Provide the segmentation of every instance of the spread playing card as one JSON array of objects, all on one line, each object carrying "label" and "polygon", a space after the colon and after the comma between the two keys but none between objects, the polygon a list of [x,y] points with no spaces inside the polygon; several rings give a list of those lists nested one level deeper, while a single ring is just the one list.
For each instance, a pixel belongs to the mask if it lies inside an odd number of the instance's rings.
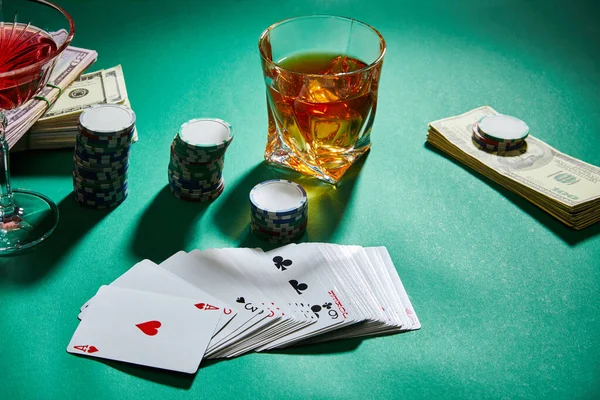
[{"label": "spread playing card", "polygon": [[253,301],[261,297],[259,291],[253,287],[233,278],[226,269],[222,268],[217,259],[208,259],[202,263],[193,257],[184,252],[179,252],[160,264],[161,267],[178,276],[197,287],[206,289],[212,295],[222,301],[228,303],[234,302],[239,307],[239,313],[234,320],[216,335],[211,342],[210,354],[212,348],[217,348],[229,342],[238,341],[277,322],[278,317],[270,315],[260,301]]},{"label": "spread playing card", "polygon": [[[135,265],[125,273],[110,284],[110,286],[147,291],[167,295],[197,299],[202,299],[196,305],[197,308],[207,311],[214,312],[218,312],[221,316],[215,330],[215,333],[219,332],[237,313],[236,309],[218,300],[204,291],[196,287],[184,280],[160,267],[149,260],[143,260]],[[90,299],[82,308],[79,319],[83,319],[88,307],[92,304],[93,299]]]},{"label": "spread playing card", "polygon": [[88,308],[83,319],[74,334],[67,348],[69,353],[120,361],[187,373],[196,373],[211,337],[220,318],[220,313],[206,312],[195,306],[202,300],[169,296],[148,292],[109,286],[103,286],[94,297],[93,306]]},{"label": "spread playing card", "polygon": [[202,252],[195,250],[190,253],[201,265],[218,264],[220,270],[226,270],[233,280],[245,283],[245,287],[253,287],[259,290],[260,302],[268,311],[270,316],[279,316],[279,321],[275,324],[271,325],[268,330],[263,329],[245,337],[241,341],[237,339],[236,344],[228,343],[219,347],[213,357],[233,357],[255,349],[262,345],[276,340],[281,337],[285,337],[312,324],[317,323],[317,318],[310,310],[306,304],[296,303],[292,304],[293,298],[286,294],[287,286],[283,291],[271,274],[265,273],[258,268],[258,264],[264,260],[264,253],[257,249],[242,249],[230,248],[228,249],[214,249]]},{"label": "spread playing card", "polygon": [[189,373],[196,372],[202,358],[235,357],[250,351],[261,351],[301,344],[406,331],[419,329],[421,325],[392,260],[385,247],[346,246],[321,243],[289,244],[265,253],[259,249],[240,248],[197,250],[187,253],[180,251],[158,265],[148,260],[141,261],[107,286],[101,287],[97,294],[81,308],[79,325],[67,350],[71,353],[115,360]]}]

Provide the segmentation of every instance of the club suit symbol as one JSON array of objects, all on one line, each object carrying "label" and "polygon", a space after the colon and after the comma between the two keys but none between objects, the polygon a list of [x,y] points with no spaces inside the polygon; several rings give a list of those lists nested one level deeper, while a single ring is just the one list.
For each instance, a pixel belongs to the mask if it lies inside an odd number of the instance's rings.
[{"label": "club suit symbol", "polygon": [[318,305],[313,305],[312,307],[311,305],[311,310],[319,319],[319,314],[318,314],[322,309],[322,307]]},{"label": "club suit symbol", "polygon": [[293,262],[292,261],[292,260],[287,259],[283,259],[283,257],[279,256],[274,256],[273,261],[275,266],[282,271],[288,270],[285,268],[291,266]]},{"label": "club suit symbol", "polygon": [[303,291],[305,291],[308,287],[309,286],[305,283],[300,283],[296,280],[289,280],[290,285],[294,288],[299,295],[301,295]]}]

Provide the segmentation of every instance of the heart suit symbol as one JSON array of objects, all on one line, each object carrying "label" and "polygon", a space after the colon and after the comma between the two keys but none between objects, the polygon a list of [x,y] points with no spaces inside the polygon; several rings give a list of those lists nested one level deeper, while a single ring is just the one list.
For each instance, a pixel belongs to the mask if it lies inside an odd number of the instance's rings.
[{"label": "heart suit symbol", "polygon": [[207,310],[205,311],[215,310],[219,310],[219,307],[206,303],[199,303],[195,304],[195,307],[201,310]]},{"label": "heart suit symbol", "polygon": [[149,336],[155,336],[158,332],[158,328],[160,328],[162,324],[158,321],[154,320],[151,321],[147,321],[136,325],[143,333]]}]

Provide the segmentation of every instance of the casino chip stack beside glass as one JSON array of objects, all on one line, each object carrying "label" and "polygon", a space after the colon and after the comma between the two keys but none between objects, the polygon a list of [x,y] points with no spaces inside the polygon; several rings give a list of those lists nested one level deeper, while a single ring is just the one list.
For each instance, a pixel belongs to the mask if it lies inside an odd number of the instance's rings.
[{"label": "casino chip stack beside glass", "polygon": [[526,137],[529,135],[529,128],[525,122],[512,116],[499,114],[500,115],[487,116],[474,123],[472,129],[472,140],[481,148],[488,151],[505,152],[519,149],[525,142]]},{"label": "casino chip stack beside glass", "polygon": [[86,109],[80,116],[74,154],[73,182],[75,198],[78,203],[85,206],[98,209],[107,209],[116,207],[124,201],[128,194],[128,175],[129,157],[136,117],[132,110],[124,106],[112,104],[103,104]]},{"label": "casino chip stack beside glass", "polygon": [[270,243],[283,244],[298,240],[305,232],[308,222],[308,200],[306,192],[302,186],[293,182],[285,180],[268,180],[257,185],[250,191],[251,215],[251,231],[258,237]]},{"label": "casino chip stack beside glass", "polygon": [[193,119],[183,124],[173,140],[171,147],[171,155],[168,170],[169,187],[174,196],[183,200],[195,202],[202,202],[211,201],[219,197],[224,189],[224,181],[222,176],[225,152],[233,139],[231,125],[219,119]]}]

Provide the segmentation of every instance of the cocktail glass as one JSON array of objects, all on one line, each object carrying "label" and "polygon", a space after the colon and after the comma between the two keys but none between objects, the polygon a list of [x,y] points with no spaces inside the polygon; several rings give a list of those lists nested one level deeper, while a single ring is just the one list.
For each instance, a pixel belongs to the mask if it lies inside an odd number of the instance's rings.
[{"label": "cocktail glass", "polygon": [[58,222],[58,209],[54,202],[45,195],[27,190],[12,188],[9,167],[9,148],[5,135],[8,121],[4,112],[18,107],[32,98],[42,88],[47,84],[53,69],[59,57],[69,44],[74,34],[74,24],[72,18],[61,8],[45,0],[29,0],[13,1],[3,0],[0,4],[1,9],[0,24],[0,158],[2,165],[0,180],[0,255],[31,247],[47,238],[54,230]]}]

